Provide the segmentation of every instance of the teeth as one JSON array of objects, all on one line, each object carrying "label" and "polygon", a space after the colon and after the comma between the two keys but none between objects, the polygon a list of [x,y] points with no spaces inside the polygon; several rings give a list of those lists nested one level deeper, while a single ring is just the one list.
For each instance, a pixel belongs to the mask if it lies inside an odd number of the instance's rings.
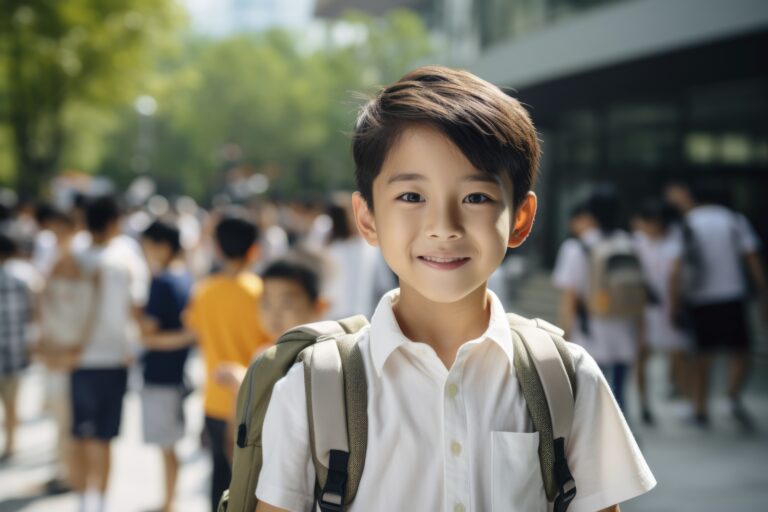
[{"label": "teeth", "polygon": [[423,256],[423,260],[424,259],[428,261],[440,263],[448,263],[462,260],[465,258],[445,258],[439,257]]}]

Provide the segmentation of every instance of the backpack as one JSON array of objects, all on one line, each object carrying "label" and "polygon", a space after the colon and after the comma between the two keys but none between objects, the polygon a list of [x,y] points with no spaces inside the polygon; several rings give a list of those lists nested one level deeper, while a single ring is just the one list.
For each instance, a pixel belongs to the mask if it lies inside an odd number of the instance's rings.
[{"label": "backpack", "polygon": [[[219,502],[218,512],[253,512],[256,505],[255,492],[262,463],[262,429],[273,386],[298,361],[303,361],[312,459],[316,472],[315,501],[322,512],[342,512],[354,499],[363,470],[367,445],[367,389],[363,358],[356,341],[358,331],[369,323],[359,315],[335,322],[327,321],[300,326],[284,334],[277,343],[252,363],[238,394],[236,416],[236,440],[233,455],[232,481]],[[566,461],[565,453],[573,419],[576,390],[574,361],[562,337],[564,331],[540,319],[530,320],[518,315],[508,314],[515,354],[514,365],[534,428],[540,434],[539,457],[547,500],[554,503],[554,512],[565,512],[576,493],[576,487]]]},{"label": "backpack", "polygon": [[586,309],[590,315],[603,318],[629,318],[638,316],[643,313],[648,294],[642,266],[635,249],[633,241],[628,235],[619,232],[603,238],[591,246],[582,243],[589,259],[589,286],[586,301]]}]

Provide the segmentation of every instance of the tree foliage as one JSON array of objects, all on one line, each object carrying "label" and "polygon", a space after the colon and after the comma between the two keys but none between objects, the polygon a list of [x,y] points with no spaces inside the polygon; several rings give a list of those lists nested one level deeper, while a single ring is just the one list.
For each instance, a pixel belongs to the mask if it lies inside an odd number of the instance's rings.
[{"label": "tree foliage", "polygon": [[[187,42],[187,50],[177,61],[164,63],[164,85],[152,91],[159,103],[158,113],[151,120],[154,143],[150,153],[150,172],[165,193],[187,193],[203,199],[224,186],[226,171],[234,167],[245,168],[245,172],[263,172],[269,176],[274,190],[287,194],[302,191],[322,192],[354,185],[348,137],[360,101],[355,92],[371,92],[380,84],[394,80],[430,53],[428,34],[420,18],[408,11],[395,11],[383,18],[372,18],[354,13],[339,23],[328,24],[310,43],[307,36],[282,30],[239,35],[221,40],[195,40]],[[133,176],[126,166],[136,145],[144,120],[128,112],[129,121],[124,130],[114,138],[103,168],[127,181]],[[355,37],[339,38],[337,33],[345,31]]]},{"label": "tree foliage", "polygon": [[17,188],[24,194],[34,194],[59,167],[61,158],[68,147],[77,147],[80,133],[90,132],[75,125],[78,120],[98,118],[98,110],[108,111],[132,96],[141,71],[150,67],[152,57],[167,32],[180,18],[173,0],[46,0],[40,1],[0,0],[0,84],[0,122],[9,127],[15,160]]}]

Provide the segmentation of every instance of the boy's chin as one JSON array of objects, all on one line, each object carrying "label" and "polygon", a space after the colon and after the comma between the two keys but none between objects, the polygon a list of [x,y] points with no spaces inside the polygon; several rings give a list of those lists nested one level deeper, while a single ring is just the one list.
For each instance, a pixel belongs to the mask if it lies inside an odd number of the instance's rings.
[{"label": "boy's chin", "polygon": [[[460,285],[443,282],[443,283],[432,282],[425,285],[407,286],[425,299],[436,304],[452,304],[460,302],[475,292],[481,289],[485,289],[485,282],[473,284]],[[403,288],[401,283],[401,293]]]}]

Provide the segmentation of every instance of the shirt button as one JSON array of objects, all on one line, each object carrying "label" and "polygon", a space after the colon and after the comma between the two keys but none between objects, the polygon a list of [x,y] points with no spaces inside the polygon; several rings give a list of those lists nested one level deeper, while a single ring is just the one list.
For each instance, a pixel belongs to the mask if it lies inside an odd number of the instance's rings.
[{"label": "shirt button", "polygon": [[454,512],[465,512],[465,506],[461,503],[459,503],[454,506]]},{"label": "shirt button", "polygon": [[452,398],[456,396],[457,395],[459,390],[458,386],[454,383],[450,383],[447,387],[447,392],[448,396]]},{"label": "shirt button", "polygon": [[459,456],[461,454],[462,450],[462,445],[458,442],[454,440],[451,444],[450,449],[451,449],[451,453],[455,456]]}]

